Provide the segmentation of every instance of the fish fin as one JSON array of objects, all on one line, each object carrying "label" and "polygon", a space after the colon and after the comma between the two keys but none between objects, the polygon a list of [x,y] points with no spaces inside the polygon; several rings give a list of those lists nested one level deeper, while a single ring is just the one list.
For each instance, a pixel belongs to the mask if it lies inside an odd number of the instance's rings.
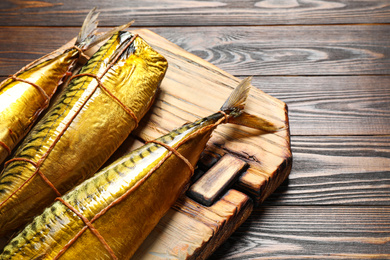
[{"label": "fish fin", "polygon": [[244,111],[240,111],[242,112],[237,116],[230,117],[227,122],[238,125],[242,125],[248,127],[267,132],[274,132],[279,131],[284,129],[284,127],[278,126],[267,120],[263,118],[253,115],[250,114]]},{"label": "fish fin", "polygon": [[220,110],[224,112],[229,115],[228,120],[229,123],[240,125],[268,132],[273,132],[278,131],[283,129],[283,127],[278,126],[271,122],[265,119],[248,113],[244,111],[246,99],[247,99],[251,85],[250,84],[253,77],[247,77],[239,83],[239,84],[233,91],[223,105]]},{"label": "fish fin", "polygon": [[97,12],[95,6],[88,14],[84,21],[76,41],[75,45],[79,47],[84,50],[86,50],[94,46],[108,38],[112,35],[117,32],[125,29],[131,25],[134,21],[128,23],[114,28],[108,31],[101,34],[96,34],[98,23],[97,17],[98,19],[99,12]]},{"label": "fish fin", "polygon": [[85,19],[82,26],[77,38],[75,45],[76,45],[81,47],[90,37],[96,33],[97,28],[98,24],[98,20],[97,19],[100,13],[96,11],[96,7],[94,7],[88,14]]},{"label": "fish fin", "polygon": [[233,91],[225,102],[220,109],[222,111],[226,111],[224,112],[231,111],[240,111],[244,109],[246,100],[248,96],[249,92],[251,86],[250,85],[252,78],[253,77],[247,77],[239,83],[239,84]]}]

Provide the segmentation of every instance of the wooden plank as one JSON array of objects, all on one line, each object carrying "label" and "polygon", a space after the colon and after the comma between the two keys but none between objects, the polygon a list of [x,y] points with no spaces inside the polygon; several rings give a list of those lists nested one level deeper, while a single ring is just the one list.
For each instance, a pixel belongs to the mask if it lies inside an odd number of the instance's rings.
[{"label": "wooden plank", "polygon": [[343,207],[283,206],[268,206],[256,209],[248,219],[210,258],[220,260],[227,259],[231,260],[246,259],[363,259],[390,259],[390,253],[390,207]]},{"label": "wooden plank", "polygon": [[390,134],[390,102],[390,76],[370,76],[366,77],[356,76],[337,76],[335,77],[258,77],[253,80],[253,85],[261,89],[267,93],[287,103],[289,107],[289,118],[292,135],[386,135]]},{"label": "wooden plank", "polygon": [[[217,111],[238,81],[232,76],[217,67],[186,51],[148,30],[136,30],[143,38],[169,61],[169,68],[161,86],[161,91],[149,113],[145,116],[134,133],[140,140],[150,140],[182,124],[210,114]],[[268,175],[270,185],[265,187],[271,192],[284,180],[290,171],[291,161],[290,141],[288,127],[288,119],[285,104],[258,90],[252,88],[246,104],[246,111],[252,114],[258,114],[284,129],[274,133],[267,133],[239,126],[219,126],[214,132],[208,144],[207,150],[222,157],[226,154],[230,154],[250,164],[250,167],[258,169]],[[229,191],[228,195],[214,203],[209,209],[219,216],[223,216],[224,221],[220,222],[217,229],[211,237],[207,235],[200,241],[190,246],[188,240],[178,236],[166,236],[164,242],[156,241],[152,234],[153,246],[147,241],[148,248],[160,248],[152,255],[162,257],[173,254],[180,248],[193,248],[190,253],[186,252],[180,255],[179,259],[203,259],[210,255],[248,215],[253,206],[248,206],[248,196],[244,195],[234,203],[229,197],[237,198],[238,195],[230,196],[233,191]],[[196,216],[203,215],[202,207],[192,205],[190,216]],[[176,206],[177,211],[188,212],[189,207]],[[214,165],[218,167],[222,166],[218,162]],[[196,224],[190,227],[196,230]],[[181,224],[176,228],[182,230]],[[264,196],[256,199],[264,200]],[[150,253],[147,249],[140,249],[144,252],[148,251]],[[269,192],[262,194],[268,196]],[[136,259],[141,258],[137,254]],[[155,231],[160,234],[161,230]],[[208,160],[204,160],[206,165]]]},{"label": "wooden plank", "polygon": [[291,171],[292,162],[291,158],[285,160],[280,168],[271,173],[265,169],[256,165],[252,165],[246,172],[241,175],[236,185],[238,189],[243,191],[254,199],[255,205],[257,206],[264,202],[284,181],[283,174],[279,173],[281,169],[287,169],[287,171]]},{"label": "wooden plank", "polygon": [[[76,28],[14,28],[4,27],[0,29],[0,72],[1,76],[7,76],[13,74],[29,63],[59,48],[67,43],[72,39],[77,36],[80,27]],[[47,35],[47,37],[40,37],[44,35]]]},{"label": "wooden plank", "polygon": [[235,26],[229,27],[212,27],[204,29],[189,27],[168,30],[164,28],[152,28],[155,32],[191,52],[234,75],[355,75],[390,74],[390,47],[388,43],[390,36],[390,25],[339,25],[335,26],[280,26],[246,27]]},{"label": "wooden plank", "polygon": [[319,0],[301,1],[291,0],[277,1],[273,0],[233,2],[228,0],[210,1],[195,0],[191,1],[160,1],[148,0],[132,2],[117,0],[114,5],[110,2],[101,0],[93,1],[81,1],[69,0],[64,3],[57,1],[37,1],[20,0],[16,1],[2,1],[0,5],[0,24],[16,26],[79,26],[91,8],[97,6],[101,12],[100,18],[105,26],[115,26],[122,23],[130,17],[136,20],[138,26],[172,26],[247,25],[304,24],[335,24],[358,23],[389,23],[390,9],[386,0],[365,0],[355,1],[329,0],[323,1]]},{"label": "wooden plank", "polygon": [[[381,75],[390,75],[390,49],[388,42],[390,35],[390,25],[336,25],[334,26],[300,26],[244,27],[213,27],[201,28],[197,27],[177,28],[164,27],[152,28],[158,34],[188,51],[208,61],[234,76],[245,75],[273,75]],[[27,63],[57,48],[77,35],[79,28],[17,28],[3,27],[0,31],[0,73],[2,77],[15,72]],[[47,41],[42,35],[50,35],[51,40]]]},{"label": "wooden plank", "polygon": [[187,193],[187,195],[206,206],[210,206],[218,199],[221,194],[237,177],[247,164],[243,161],[231,155],[227,154],[222,157],[207,173],[200,177],[196,182],[192,184]]},{"label": "wooden plank", "polygon": [[292,136],[292,149],[294,153],[294,161],[292,170],[287,181],[280,186],[264,203],[271,205],[354,205],[377,205],[390,206],[390,136],[312,136]]}]

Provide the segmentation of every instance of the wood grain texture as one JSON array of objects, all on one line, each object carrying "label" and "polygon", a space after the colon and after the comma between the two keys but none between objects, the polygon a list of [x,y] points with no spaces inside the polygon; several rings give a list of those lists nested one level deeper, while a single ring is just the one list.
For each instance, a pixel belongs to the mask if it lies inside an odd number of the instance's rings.
[{"label": "wood grain texture", "polygon": [[[18,28],[18,29],[7,27],[2,27],[0,30],[0,72],[1,76],[7,76],[13,74],[29,63],[61,47],[78,35],[79,28],[64,28],[60,29],[50,28]],[[46,35],[50,36],[50,40],[41,36]]]},{"label": "wood grain texture", "polygon": [[0,24],[18,26],[78,26],[92,7],[97,6],[101,12],[100,19],[102,24],[106,26],[115,26],[130,18],[136,20],[138,26],[200,26],[233,25],[264,25],[287,24],[332,24],[371,23],[376,22],[385,23],[390,21],[390,9],[387,0],[364,0],[354,1],[332,0],[308,0],[304,1],[292,0],[272,0],[242,1],[238,2],[225,0],[211,1],[202,1],[198,0],[186,1],[177,0],[163,1],[148,0],[136,1],[117,0],[114,5],[112,1],[97,0],[77,1],[73,0],[65,1],[55,0],[47,1],[5,0],[0,2]]},{"label": "wood grain texture", "polygon": [[[300,75],[390,75],[390,47],[388,43],[390,38],[390,25],[338,25],[336,26],[291,26],[253,27],[249,30],[245,27],[178,27],[174,28],[166,27],[153,28],[153,31],[186,50],[204,59],[235,76],[246,75],[272,76]],[[77,35],[79,28],[22,28],[3,27],[0,31],[0,76],[8,75],[18,70],[27,63],[61,46]],[[50,41],[40,36],[48,34],[52,37]]]},{"label": "wood grain texture", "polygon": [[390,134],[390,90],[390,76],[346,76],[324,77],[256,77],[253,81],[253,85],[273,96],[287,103],[289,107],[289,118],[292,135],[386,135]]},{"label": "wood grain texture", "polygon": [[242,174],[235,185],[235,188],[242,191],[252,197],[254,201],[256,207],[263,203],[270,195],[274,193],[277,188],[282,184],[285,179],[282,172],[285,168],[290,173],[292,166],[292,158],[286,158],[282,163],[280,168],[272,172],[267,169],[255,164],[257,163],[249,162],[250,166],[247,171]]},{"label": "wood grain texture", "polygon": [[214,64],[229,73],[237,75],[335,75],[390,74],[390,25],[340,25],[336,26],[285,26],[253,27],[249,30],[245,27],[215,27],[201,29],[190,27],[176,28],[167,32],[164,28],[155,28],[154,31],[188,51]]},{"label": "wood grain texture", "polygon": [[228,240],[228,241],[215,252],[210,259],[240,260],[245,259],[390,259],[390,224],[390,207],[316,207],[310,206],[302,207],[267,206],[256,209],[248,219]]},{"label": "wood grain texture", "polygon": [[234,182],[247,165],[244,161],[237,158],[229,154],[226,154],[210,169],[194,183],[191,186],[187,192],[187,195],[206,206],[211,206],[222,195],[224,190]]},{"label": "wood grain texture", "polygon": [[383,205],[390,206],[390,136],[321,136],[305,137],[292,136],[292,148],[294,156],[294,161],[292,170],[287,181],[282,184],[265,202],[270,205],[375,205]]}]

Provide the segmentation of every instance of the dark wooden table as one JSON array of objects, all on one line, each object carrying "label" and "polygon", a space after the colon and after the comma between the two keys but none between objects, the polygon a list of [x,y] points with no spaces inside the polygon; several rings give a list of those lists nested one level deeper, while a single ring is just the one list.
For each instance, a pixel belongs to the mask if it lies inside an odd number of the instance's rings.
[{"label": "dark wooden table", "polygon": [[119,0],[115,1],[58,1],[1,0],[0,5],[0,79],[15,72],[29,62],[63,45],[76,35],[87,12],[95,5],[100,11],[100,25],[104,27],[117,26],[135,18],[135,28],[147,28],[237,77],[254,75],[253,85],[288,104],[293,156],[293,167],[288,180],[284,182],[214,254],[212,259],[379,259],[390,259],[390,4],[389,0],[305,0],[221,1],[160,1],[154,0],[132,1]]}]

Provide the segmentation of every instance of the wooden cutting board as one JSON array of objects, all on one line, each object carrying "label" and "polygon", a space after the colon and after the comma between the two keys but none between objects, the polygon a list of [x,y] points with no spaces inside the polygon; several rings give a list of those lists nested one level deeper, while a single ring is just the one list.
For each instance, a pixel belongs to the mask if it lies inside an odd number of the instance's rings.
[{"label": "wooden cutting board", "polygon": [[[247,100],[246,111],[264,118],[284,129],[274,133],[266,133],[241,126],[229,125],[218,126],[203,153],[188,191],[178,200],[144,242],[132,259],[205,259],[233,233],[235,229],[243,223],[251,213],[253,208],[257,206],[279,186],[290,172],[292,161],[287,110],[286,104],[253,87]],[[158,35],[148,30],[141,29],[132,31],[137,33],[168,60],[169,67],[156,100],[150,111],[141,121],[138,127],[110,159],[107,164],[124,154],[142,145],[146,141],[154,139],[187,122],[191,122],[218,111],[235,86],[240,80],[198,57],[186,51]],[[72,45],[73,40],[53,53],[57,53]],[[51,54],[44,58],[51,58]]]},{"label": "wooden cutting board", "polygon": [[[133,259],[205,259],[234,232],[236,228],[242,224],[251,213],[253,208],[257,206],[277,188],[290,173],[292,161],[287,110],[286,104],[253,87],[246,105],[246,111],[267,119],[285,129],[274,133],[266,133],[240,126],[230,125],[219,126],[210,140],[207,147],[200,160],[194,180],[189,189],[169,211],[134,255]],[[161,86],[161,91],[149,114],[143,119],[134,134],[138,140],[151,140],[189,121],[193,121],[217,111],[240,80],[213,65],[181,48],[149,30],[134,30],[169,61],[169,68]],[[126,150],[130,146],[125,143]]]}]

